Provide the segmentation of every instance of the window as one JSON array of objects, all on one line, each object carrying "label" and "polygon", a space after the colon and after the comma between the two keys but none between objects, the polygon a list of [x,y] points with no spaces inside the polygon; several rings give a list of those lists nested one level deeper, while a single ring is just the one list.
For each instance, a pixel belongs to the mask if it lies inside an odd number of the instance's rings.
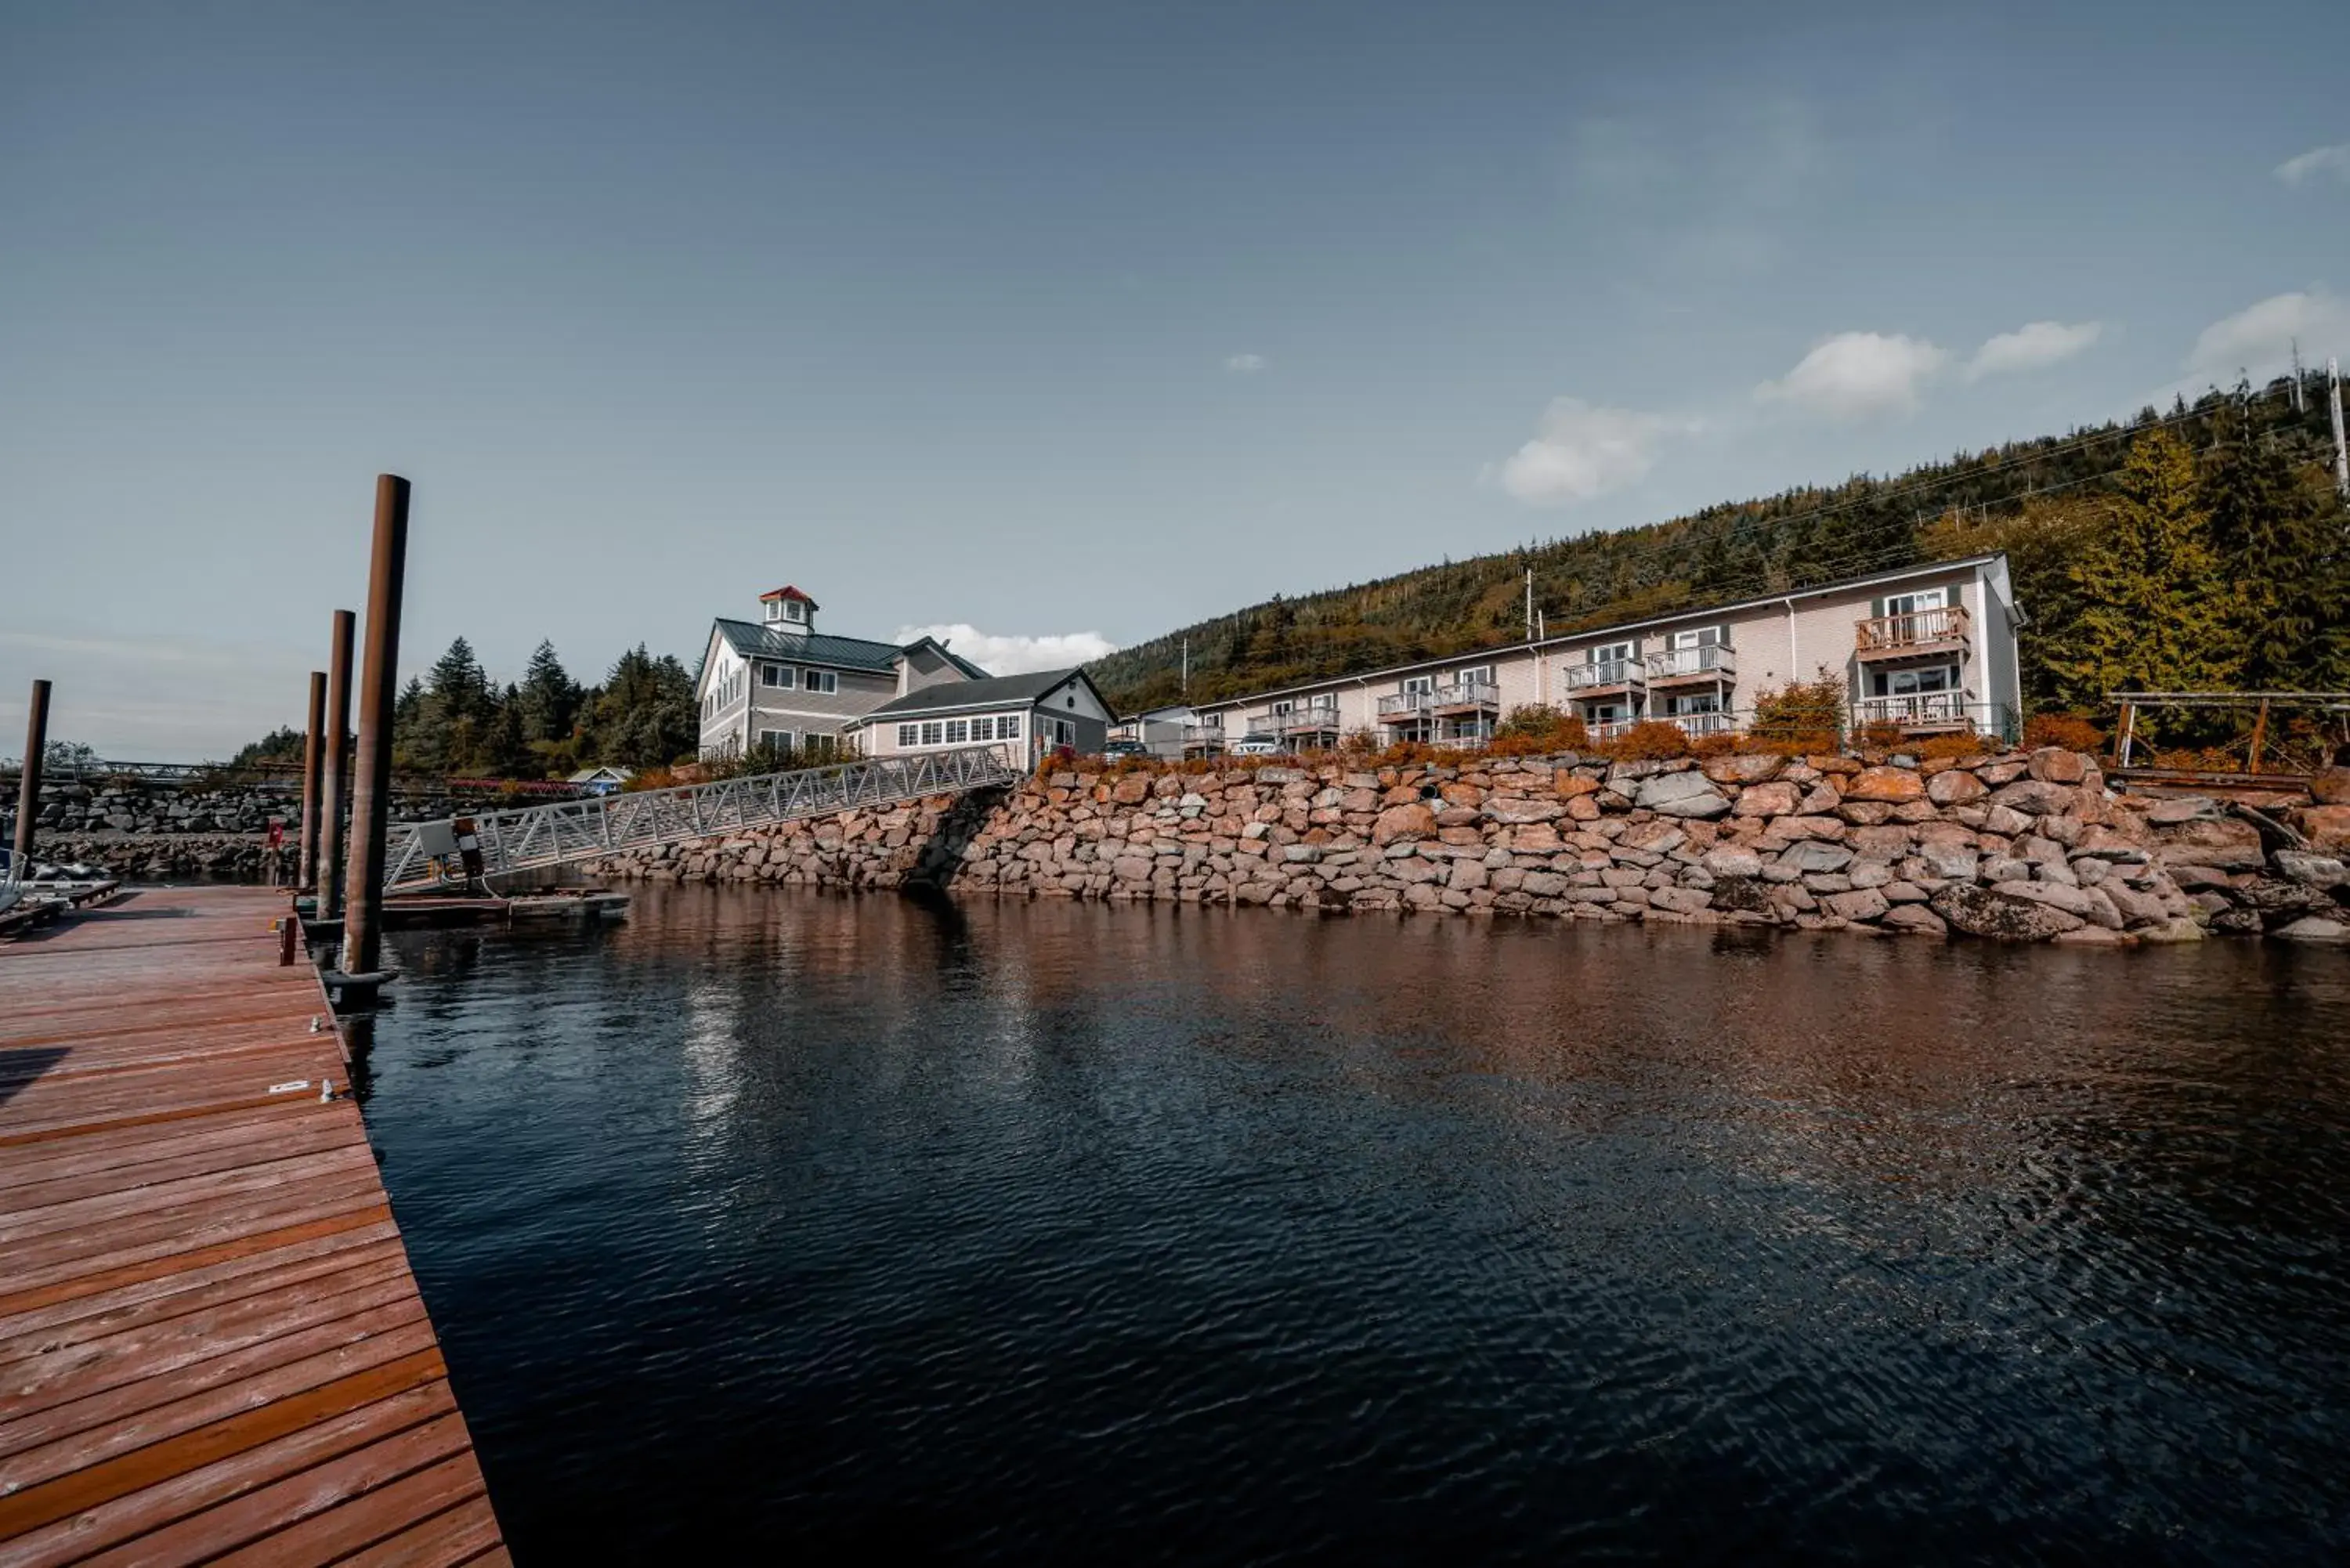
[{"label": "window", "polygon": [[1677,716],[1718,712],[1721,711],[1718,695],[1712,691],[1669,696],[1666,701],[1667,716]]},{"label": "window", "polygon": [[1056,718],[1052,721],[1054,743],[1059,746],[1074,746],[1076,740],[1076,726],[1068,721]]},{"label": "window", "polygon": [[787,622],[798,623],[805,622],[806,616],[806,607],[803,601],[787,599],[780,601],[784,607],[784,618]]},{"label": "window", "polygon": [[1871,671],[1872,696],[1902,696],[1955,691],[1959,689],[1960,670],[1954,664],[1903,670]]},{"label": "window", "polygon": [[1668,638],[1668,649],[1679,649],[1725,646],[1727,641],[1725,628],[1717,626],[1671,632]]},{"label": "window", "polygon": [[795,686],[793,667],[775,664],[762,664],[761,669],[761,682],[763,686],[775,689],[788,690]]},{"label": "window", "polygon": [[968,721],[961,719],[945,721],[945,744],[964,744],[970,739]]},{"label": "window", "polygon": [[1017,740],[1021,734],[1021,716],[1015,712],[997,716],[997,738],[1001,740]]},{"label": "window", "polygon": [[1634,644],[1627,641],[1596,647],[1588,651],[1587,660],[1592,666],[1629,660],[1634,656]]},{"label": "window", "polygon": [[802,671],[802,680],[805,690],[814,692],[827,694],[837,693],[838,689],[838,677],[836,671],[809,669]]},{"label": "window", "polygon": [[787,753],[794,749],[795,736],[792,731],[761,728],[758,732],[759,745],[772,753]]},{"label": "window", "polygon": [[1585,716],[1588,722],[1596,723],[1620,722],[1630,717],[1628,705],[1621,701],[1589,703],[1586,705]]},{"label": "window", "polygon": [[804,755],[818,761],[829,762],[837,756],[838,750],[838,736],[830,733],[808,732],[802,735],[801,742]]},{"label": "window", "polygon": [[1406,693],[1425,693],[1434,691],[1434,678],[1430,676],[1415,676],[1403,679],[1400,690]]},{"label": "window", "polygon": [[1948,589],[1937,587],[1887,597],[1884,602],[1884,616],[1902,616],[1948,607]]},{"label": "window", "polygon": [[1077,706],[1077,700],[1073,692],[1065,699],[1065,704],[1066,708],[1073,710]]},{"label": "window", "polygon": [[1494,683],[1494,666],[1482,666],[1461,670],[1457,678],[1459,682],[1464,685],[1489,685]]},{"label": "window", "polygon": [[913,747],[919,743],[919,726],[914,723],[901,723],[897,726],[897,744],[902,748]]},{"label": "window", "polygon": [[971,740],[981,743],[994,739],[993,727],[994,722],[992,716],[983,716],[971,721]]},{"label": "window", "polygon": [[921,744],[928,746],[935,746],[943,743],[943,726],[941,722],[924,722],[921,726]]}]

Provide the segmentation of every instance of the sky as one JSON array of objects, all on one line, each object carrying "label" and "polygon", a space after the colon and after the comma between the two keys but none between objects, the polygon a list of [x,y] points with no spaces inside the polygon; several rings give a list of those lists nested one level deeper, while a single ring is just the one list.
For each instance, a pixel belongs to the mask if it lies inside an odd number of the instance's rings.
[{"label": "sky", "polygon": [[2350,356],[2350,117],[2336,86],[2350,16],[2339,4],[1910,7],[1406,5],[507,5],[0,4],[0,753],[17,751],[30,678],[57,681],[51,733],[122,758],[215,757],[300,714],[334,607],[362,606],[374,475],[393,471],[415,485],[402,667],[420,670],[461,632],[503,680],[546,637],[583,679],[636,643],[695,659],[711,621],[788,582],[818,598],[822,630],[879,638],[931,628],[1000,671],[1064,663],[1247,603],[2068,428],[2304,357]]}]

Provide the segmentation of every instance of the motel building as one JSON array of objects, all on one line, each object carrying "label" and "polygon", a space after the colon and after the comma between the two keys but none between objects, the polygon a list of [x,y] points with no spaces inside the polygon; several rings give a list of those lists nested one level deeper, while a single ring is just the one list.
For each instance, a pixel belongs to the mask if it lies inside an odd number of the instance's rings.
[{"label": "motel building", "polygon": [[1271,737],[1286,751],[1332,747],[1349,735],[1367,732],[1378,742],[1472,743],[1489,738],[1512,709],[1542,704],[1580,716],[1595,739],[1607,739],[1646,719],[1676,723],[1694,738],[1743,729],[1762,695],[1826,673],[1843,680],[1852,724],[1888,722],[1913,735],[1963,732],[2010,734],[2022,721],[2017,630],[2022,622],[2004,554],[1990,554],[1731,603],[1197,706],[1177,732],[1186,754],[1219,753],[1246,735]]}]

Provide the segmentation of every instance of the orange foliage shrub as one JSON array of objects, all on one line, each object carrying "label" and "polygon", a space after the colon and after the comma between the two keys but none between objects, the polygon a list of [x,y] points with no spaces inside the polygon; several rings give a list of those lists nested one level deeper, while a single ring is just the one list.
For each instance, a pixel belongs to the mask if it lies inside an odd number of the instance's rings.
[{"label": "orange foliage shrub", "polygon": [[1674,759],[1690,755],[1690,737],[1678,725],[1654,721],[1641,721],[1598,748],[1606,754],[1618,761],[1656,761]]},{"label": "orange foliage shrub", "polygon": [[1886,721],[1874,721],[1862,726],[1857,736],[1858,742],[1864,750],[1884,752],[1903,749],[1904,732],[1899,724]]},{"label": "orange foliage shrub", "polygon": [[1737,752],[1741,747],[1740,738],[1728,733],[1712,733],[1691,739],[1690,745],[1690,754],[1701,759],[1728,755]]},{"label": "orange foliage shrub", "polygon": [[1915,748],[1917,754],[1925,759],[1952,759],[1977,754],[1986,749],[1984,739],[1971,733],[1951,733],[1931,737]]},{"label": "orange foliage shrub", "polygon": [[2043,712],[2033,714],[2024,726],[2022,739],[2025,748],[2057,746],[2078,752],[2094,753],[2103,747],[2106,737],[2085,715],[2062,712]]}]

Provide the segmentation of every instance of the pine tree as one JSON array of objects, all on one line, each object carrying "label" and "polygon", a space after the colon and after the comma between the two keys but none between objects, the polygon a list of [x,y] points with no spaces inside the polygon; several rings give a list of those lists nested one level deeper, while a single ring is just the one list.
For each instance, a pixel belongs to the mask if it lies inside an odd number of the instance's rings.
[{"label": "pine tree", "polygon": [[2100,708],[2111,691],[2221,691],[2233,684],[2241,660],[2229,639],[2227,607],[2207,516],[2199,503],[2194,462],[2187,447],[2167,431],[2158,429],[2137,437],[2123,469],[2108,524],[2092,537],[2068,574],[2083,602],[2066,649],[2053,654],[2050,662],[2065,698],[2076,707]]},{"label": "pine tree", "polygon": [[2204,469],[2203,491],[2227,594],[2225,604],[2230,637],[2241,655],[2241,680],[2247,690],[2338,690],[2350,659],[2350,569],[2341,529],[2330,508],[2275,441],[2259,437],[2241,421],[2233,439],[2220,449]]},{"label": "pine tree", "polygon": [[525,740],[534,742],[560,742],[571,736],[583,694],[563,666],[551,641],[542,639],[531,657],[519,690],[520,712]]}]

